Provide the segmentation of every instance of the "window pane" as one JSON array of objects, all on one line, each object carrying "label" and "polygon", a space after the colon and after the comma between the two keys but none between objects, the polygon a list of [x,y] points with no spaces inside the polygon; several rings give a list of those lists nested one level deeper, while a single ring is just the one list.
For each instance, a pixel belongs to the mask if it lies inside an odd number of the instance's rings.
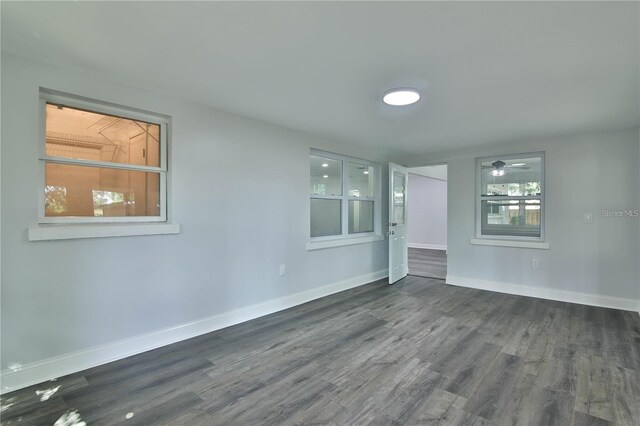
[{"label": "window pane", "polygon": [[311,199],[311,237],[318,237],[336,235],[342,235],[341,222],[341,200],[319,199]]},{"label": "window pane", "polygon": [[372,198],[374,195],[374,168],[368,165],[349,162],[348,166],[349,176],[349,197],[368,197]]},{"label": "window pane", "polygon": [[342,195],[342,161],[311,155],[310,158],[310,193],[314,195],[338,196]]},{"label": "window pane", "polygon": [[404,225],[405,215],[405,179],[404,175],[400,173],[394,172],[393,183],[393,221],[399,225]]},{"label": "window pane", "polygon": [[350,200],[348,203],[349,210],[348,223],[348,230],[349,234],[369,232],[374,232],[374,202],[370,201]]},{"label": "window pane", "polygon": [[155,172],[146,172],[94,167],[47,163],[45,167],[45,216],[71,216],[94,217],[108,216],[113,217],[146,216],[160,216],[160,174]]},{"label": "window pane", "polygon": [[481,175],[482,195],[521,196],[540,195],[542,191],[541,184],[542,167],[541,166],[541,157],[537,157],[503,160],[496,158],[481,162]]},{"label": "window pane", "polygon": [[540,237],[541,221],[541,210],[540,199],[534,200],[512,200],[492,201],[490,200],[481,202],[481,231],[482,235],[503,235],[531,237]]},{"label": "window pane", "polygon": [[65,106],[46,104],[46,155],[50,156],[126,164],[160,167],[160,125],[81,110]]}]

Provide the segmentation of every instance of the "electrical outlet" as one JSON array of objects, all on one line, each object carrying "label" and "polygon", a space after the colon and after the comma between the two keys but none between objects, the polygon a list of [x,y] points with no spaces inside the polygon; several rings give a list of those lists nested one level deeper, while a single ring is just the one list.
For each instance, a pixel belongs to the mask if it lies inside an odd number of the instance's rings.
[{"label": "electrical outlet", "polygon": [[593,217],[592,213],[585,213],[584,216],[584,222],[587,223],[592,223],[593,221]]},{"label": "electrical outlet", "polygon": [[279,268],[279,275],[282,277],[286,275],[286,268],[285,264],[281,264]]},{"label": "electrical outlet", "polygon": [[535,258],[533,258],[531,263],[532,267],[532,268],[537,269],[539,268],[539,259]]}]

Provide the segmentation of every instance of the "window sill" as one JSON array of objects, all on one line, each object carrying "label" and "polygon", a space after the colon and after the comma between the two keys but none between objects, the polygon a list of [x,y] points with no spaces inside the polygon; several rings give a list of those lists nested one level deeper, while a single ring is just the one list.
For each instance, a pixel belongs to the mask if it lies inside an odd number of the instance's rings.
[{"label": "window sill", "polygon": [[484,239],[472,238],[470,240],[470,244],[475,245],[493,246],[504,247],[520,248],[541,249],[546,250],[550,249],[549,243],[545,242],[532,241],[512,240]]},{"label": "window sill", "polygon": [[95,224],[87,225],[83,224],[71,225],[37,225],[28,228],[28,241],[35,241],[60,240],[75,239],[115,237],[154,235],[176,234],[180,233],[180,224],[158,223],[136,224],[128,223],[130,224]]},{"label": "window sill", "polygon": [[384,240],[386,238],[384,236],[378,234],[374,235],[371,235],[359,237],[353,237],[339,238],[327,240],[315,241],[311,241],[307,243],[307,250],[310,251],[318,250],[328,248],[352,245],[367,243]]}]

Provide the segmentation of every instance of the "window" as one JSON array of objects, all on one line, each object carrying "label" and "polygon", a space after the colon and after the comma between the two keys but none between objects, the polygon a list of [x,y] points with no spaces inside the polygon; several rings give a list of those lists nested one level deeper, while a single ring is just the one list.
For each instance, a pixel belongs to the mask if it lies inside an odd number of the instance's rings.
[{"label": "window", "polygon": [[530,239],[543,240],[544,210],[544,154],[540,153],[526,154],[494,157],[477,159],[477,181],[478,185],[477,210],[477,238],[490,237],[504,239]]},{"label": "window", "polygon": [[356,236],[370,234],[376,232],[377,209],[380,201],[379,196],[379,168],[376,164],[365,161],[328,153],[312,150],[310,157],[310,237],[316,239]]},{"label": "window", "polygon": [[167,121],[161,117],[42,91],[40,97],[43,118],[41,155],[42,185],[39,223],[132,222],[155,222],[166,221],[166,174],[167,170],[166,147]]}]

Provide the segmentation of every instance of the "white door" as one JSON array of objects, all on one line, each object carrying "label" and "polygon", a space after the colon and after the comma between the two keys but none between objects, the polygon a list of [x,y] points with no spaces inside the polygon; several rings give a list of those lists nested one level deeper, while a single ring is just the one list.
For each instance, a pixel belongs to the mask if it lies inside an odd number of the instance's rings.
[{"label": "white door", "polygon": [[389,249],[389,283],[392,284],[405,277],[408,273],[407,224],[407,187],[408,173],[406,168],[389,162],[389,216],[388,227]]}]

